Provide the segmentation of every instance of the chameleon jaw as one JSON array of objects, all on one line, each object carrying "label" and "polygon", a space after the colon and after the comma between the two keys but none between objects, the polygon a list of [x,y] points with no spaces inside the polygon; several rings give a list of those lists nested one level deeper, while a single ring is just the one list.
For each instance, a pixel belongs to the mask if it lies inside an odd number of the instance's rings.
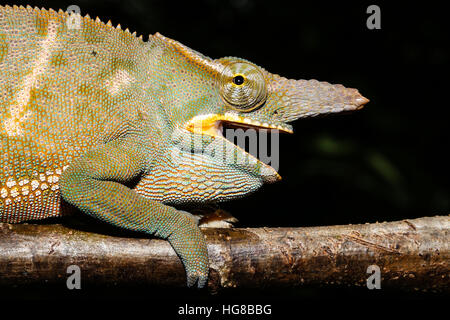
[{"label": "chameleon jaw", "polygon": [[188,121],[184,128],[192,133],[208,135],[222,140],[227,144],[231,145],[235,148],[237,148],[259,167],[260,172],[264,182],[269,183],[275,182],[282,179],[281,177],[273,167],[262,162],[258,159],[224,137],[223,132],[224,124],[228,127],[259,130],[263,129],[268,130],[275,130],[287,133],[293,133],[292,128],[288,125],[276,125],[265,123],[261,123],[257,121],[234,114],[228,113],[223,115],[211,114],[197,116]]},{"label": "chameleon jaw", "polygon": [[293,131],[290,125],[275,125],[267,123],[262,123],[258,121],[240,116],[233,113],[226,113],[223,115],[213,114],[209,114],[196,116],[187,122],[185,128],[189,131],[194,133],[211,135],[212,136],[223,136],[222,131],[222,123],[226,123],[236,127],[247,128],[251,128],[257,130],[261,129],[274,130],[292,134]]}]

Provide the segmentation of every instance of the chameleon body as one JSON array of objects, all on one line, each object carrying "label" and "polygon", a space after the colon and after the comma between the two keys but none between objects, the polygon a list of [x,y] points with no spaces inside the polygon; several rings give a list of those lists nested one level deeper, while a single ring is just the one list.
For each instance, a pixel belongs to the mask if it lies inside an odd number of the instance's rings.
[{"label": "chameleon body", "polygon": [[[221,127],[226,123],[258,130],[265,129],[292,132],[292,127],[287,123],[299,118],[358,109],[368,101],[355,90],[314,80],[290,80],[268,72],[246,60],[232,57],[212,59],[157,33],[145,41],[126,30],[80,15],[69,16],[68,12],[32,8],[0,6],[0,222],[14,223],[64,215],[63,204],[67,202],[82,212],[116,226],[168,239],[186,267],[188,285],[204,286],[208,273],[208,258],[205,240],[194,217],[172,206],[188,202],[222,201],[240,197],[259,188],[264,183],[280,180],[278,173],[223,137]],[[242,155],[248,162],[222,161],[205,150],[217,150],[221,148],[235,159]],[[79,19],[75,29],[67,22],[69,18]]]}]

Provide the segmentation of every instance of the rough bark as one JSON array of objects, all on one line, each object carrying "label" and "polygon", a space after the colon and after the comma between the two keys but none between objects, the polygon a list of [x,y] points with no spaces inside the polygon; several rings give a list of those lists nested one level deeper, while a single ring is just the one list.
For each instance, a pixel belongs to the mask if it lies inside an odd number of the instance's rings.
[{"label": "rough bark", "polygon": [[[368,276],[367,269],[369,265],[377,265],[381,271],[381,287],[403,288],[409,290],[450,291],[450,216],[437,216],[402,221],[354,225],[295,228],[261,228],[203,229],[207,239],[211,266],[208,288],[215,290],[226,287],[259,288],[274,286],[326,285],[365,286]],[[140,284],[166,286],[185,286],[185,274],[181,263],[168,242],[157,239],[149,239],[142,235],[125,235],[116,236],[73,229],[62,225],[0,224],[0,285],[12,285],[19,286],[28,284],[65,282],[68,276],[66,268],[70,265],[79,265],[82,282],[125,284]]]}]

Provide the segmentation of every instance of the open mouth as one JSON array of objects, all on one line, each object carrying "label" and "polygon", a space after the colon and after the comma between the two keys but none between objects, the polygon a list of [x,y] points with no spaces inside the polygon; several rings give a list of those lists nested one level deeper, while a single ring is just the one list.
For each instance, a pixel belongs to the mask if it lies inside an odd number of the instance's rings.
[{"label": "open mouth", "polygon": [[[201,115],[193,118],[186,124],[186,129],[194,133],[209,135],[219,139],[223,139],[223,143],[231,143],[236,148],[240,149],[246,156],[260,167],[262,175],[272,176],[270,180],[277,181],[281,178],[275,169],[263,160],[257,157],[261,154],[261,146],[268,147],[263,144],[267,143],[270,144],[271,139],[266,138],[261,144],[260,132],[264,130],[268,134],[275,132],[293,133],[292,129],[289,125],[283,124],[271,124],[257,121],[239,116],[235,114],[218,115],[212,114],[210,115]],[[270,145],[265,151],[269,150],[272,158],[275,152],[279,150],[273,150]]]},{"label": "open mouth", "polygon": [[185,128],[191,132],[207,134],[213,136],[223,136],[222,130],[224,125],[231,128],[253,129],[258,130],[262,129],[269,130],[275,130],[288,133],[293,133],[292,127],[285,124],[279,124],[275,125],[267,123],[263,123],[258,121],[232,114],[227,113],[223,115],[210,114],[197,116],[188,121]]}]

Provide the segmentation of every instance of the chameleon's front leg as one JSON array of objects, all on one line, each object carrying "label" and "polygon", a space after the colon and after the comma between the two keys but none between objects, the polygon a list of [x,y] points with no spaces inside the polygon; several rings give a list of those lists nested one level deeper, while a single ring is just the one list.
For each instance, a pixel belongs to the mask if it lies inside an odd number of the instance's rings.
[{"label": "chameleon's front leg", "polygon": [[145,167],[145,157],[134,148],[126,147],[113,141],[87,153],[73,162],[62,175],[60,182],[61,194],[64,199],[75,206],[83,212],[117,226],[131,230],[145,232],[168,240],[181,259],[185,267],[187,275],[187,286],[193,286],[198,279],[198,287],[203,287],[206,282],[209,270],[207,249],[204,237],[199,229],[195,220],[174,208],[155,201],[145,198],[123,184],[140,175]]}]

